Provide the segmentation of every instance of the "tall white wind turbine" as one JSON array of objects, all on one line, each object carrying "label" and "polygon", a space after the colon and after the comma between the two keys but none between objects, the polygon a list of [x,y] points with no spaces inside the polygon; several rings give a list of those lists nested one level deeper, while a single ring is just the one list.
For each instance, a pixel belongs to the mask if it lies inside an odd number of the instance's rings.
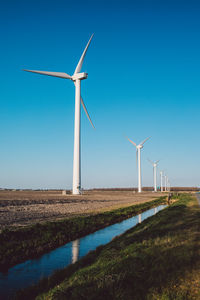
[{"label": "tall white wind turbine", "polygon": [[154,192],[157,192],[157,167],[159,160],[154,162],[148,159],[149,161],[153,166],[153,171],[154,185]]},{"label": "tall white wind turbine", "polygon": [[167,177],[167,191],[170,191],[170,184],[168,176]]},{"label": "tall white wind turbine", "polygon": [[140,194],[142,190],[141,187],[141,152],[140,152],[143,147],[144,143],[151,137],[149,137],[144,140],[144,141],[137,145],[137,144],[128,138],[127,138],[129,141],[130,142],[136,147],[136,158],[138,165],[138,191]]},{"label": "tall white wind turbine", "polygon": [[88,48],[92,39],[93,35],[92,35],[89,40],[87,44],[77,65],[73,75],[71,76],[66,73],[62,72],[37,71],[35,70],[23,70],[25,71],[56,77],[62,78],[65,79],[69,79],[73,81],[75,86],[75,111],[74,134],[74,148],[73,171],[73,194],[80,194],[81,192],[81,171],[80,166],[81,162],[80,143],[80,103],[81,103],[86,114],[86,115],[94,129],[94,126],[81,96],[81,80],[83,80],[87,78],[88,74],[84,72],[80,73],[85,56]]},{"label": "tall white wind turbine", "polygon": [[165,193],[167,190],[167,175],[166,174],[164,175],[165,181]]},{"label": "tall white wind turbine", "polygon": [[160,184],[161,192],[163,192],[163,171],[160,171]]}]

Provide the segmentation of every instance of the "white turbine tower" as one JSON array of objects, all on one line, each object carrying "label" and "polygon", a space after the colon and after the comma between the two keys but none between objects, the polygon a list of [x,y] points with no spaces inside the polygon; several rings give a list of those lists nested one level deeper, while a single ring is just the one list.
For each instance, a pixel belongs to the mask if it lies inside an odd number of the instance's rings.
[{"label": "white turbine tower", "polygon": [[165,193],[167,190],[167,175],[166,174],[164,175],[165,181]]},{"label": "white turbine tower", "polygon": [[87,78],[88,74],[84,72],[80,73],[85,56],[93,35],[92,35],[89,40],[87,44],[77,65],[73,75],[71,76],[66,73],[62,72],[37,71],[35,70],[23,70],[25,71],[56,77],[62,78],[65,79],[69,79],[73,81],[75,86],[75,112],[74,135],[74,148],[73,171],[73,194],[80,194],[81,192],[81,173],[80,166],[81,162],[80,143],[80,103],[81,103],[86,114],[92,126],[94,127],[85,105],[81,96],[81,80],[83,80]]},{"label": "white turbine tower", "polygon": [[157,192],[157,167],[159,160],[154,162],[150,160],[149,161],[153,166],[153,171],[154,185],[154,192]]},{"label": "white turbine tower", "polygon": [[139,144],[138,145],[128,138],[127,138],[136,148],[136,158],[138,165],[138,191],[140,194],[142,190],[141,189],[141,152],[140,152],[143,147],[144,143],[151,137],[146,138],[143,142],[142,142]]},{"label": "white turbine tower", "polygon": [[160,171],[160,182],[161,192],[163,192],[163,171]]},{"label": "white turbine tower", "polygon": [[170,184],[168,176],[167,179],[167,191],[170,191]]},{"label": "white turbine tower", "polygon": [[170,192],[171,187],[170,180],[168,183],[168,189]]}]

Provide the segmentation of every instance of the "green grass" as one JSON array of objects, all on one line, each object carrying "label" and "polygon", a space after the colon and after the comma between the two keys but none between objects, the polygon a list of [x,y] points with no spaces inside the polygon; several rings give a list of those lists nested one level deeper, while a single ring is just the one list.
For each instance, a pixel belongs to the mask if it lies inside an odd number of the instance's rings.
[{"label": "green grass", "polygon": [[[24,291],[24,294],[19,294],[19,299],[33,299],[40,291],[40,294],[37,299],[85,299],[89,300],[92,299],[98,300],[102,299],[151,300],[175,300],[200,299],[200,210],[195,197],[187,194],[183,194],[178,197],[181,199],[168,208],[160,212],[114,240],[104,247],[100,247],[75,264],[55,274],[47,280],[40,283],[37,287]],[[57,285],[45,293],[41,293],[48,289],[55,284]]]},{"label": "green grass", "polygon": [[13,230],[5,229],[0,235],[0,270],[4,270],[13,265],[31,258],[39,256],[44,253],[56,248],[70,241],[81,237],[112,224],[122,221],[124,219],[128,218],[148,209],[151,207],[159,205],[165,201],[166,196],[164,196],[152,201],[137,205],[133,205],[128,207],[114,210],[107,212],[89,216],[85,216],[68,219],[64,219],[60,221],[42,223],[19,229]]}]

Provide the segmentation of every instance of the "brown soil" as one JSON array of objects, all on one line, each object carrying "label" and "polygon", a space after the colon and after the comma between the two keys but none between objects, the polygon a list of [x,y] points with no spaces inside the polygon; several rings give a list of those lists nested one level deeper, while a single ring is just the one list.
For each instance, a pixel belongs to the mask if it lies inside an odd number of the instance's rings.
[{"label": "brown soil", "polygon": [[62,191],[12,191],[0,190],[0,230],[8,226],[22,226],[44,221],[50,221],[64,218],[68,218],[81,215],[88,215],[94,213],[112,210],[116,208],[123,207],[150,201],[164,194],[159,193],[155,194],[151,192],[145,192],[140,194],[129,191],[85,191],[81,196],[66,195],[62,195]]}]

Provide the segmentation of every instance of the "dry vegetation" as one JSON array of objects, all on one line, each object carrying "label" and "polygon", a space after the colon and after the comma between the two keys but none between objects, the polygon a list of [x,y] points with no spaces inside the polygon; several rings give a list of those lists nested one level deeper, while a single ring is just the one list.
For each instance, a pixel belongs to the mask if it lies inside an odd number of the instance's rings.
[{"label": "dry vegetation", "polygon": [[85,191],[81,196],[74,196],[69,194],[65,195],[62,195],[62,191],[55,190],[49,191],[16,191],[0,190],[0,230],[6,227],[12,227],[28,225],[44,221],[49,221],[83,215],[88,215],[95,213],[112,210],[121,207],[126,207],[135,204],[139,204],[152,200],[164,194],[159,193],[155,194],[151,192],[147,192],[140,194],[128,190],[122,191],[107,191],[109,190],[101,191]]}]

